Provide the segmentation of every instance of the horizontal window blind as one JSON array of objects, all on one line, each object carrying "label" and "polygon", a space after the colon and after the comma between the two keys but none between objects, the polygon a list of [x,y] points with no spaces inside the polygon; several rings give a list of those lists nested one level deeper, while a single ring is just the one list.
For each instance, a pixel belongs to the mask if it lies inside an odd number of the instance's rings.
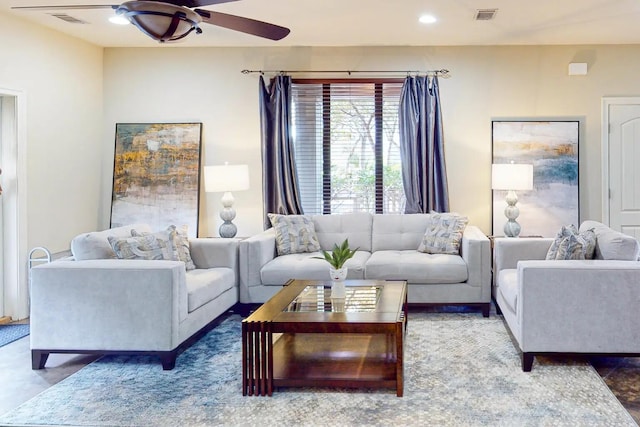
[{"label": "horizontal window blind", "polygon": [[404,195],[401,178],[398,127],[398,105],[402,84],[373,82],[309,83],[299,82],[292,85],[292,127],[297,171],[301,194],[303,211],[308,214],[361,212],[384,213],[401,213],[404,208]]}]

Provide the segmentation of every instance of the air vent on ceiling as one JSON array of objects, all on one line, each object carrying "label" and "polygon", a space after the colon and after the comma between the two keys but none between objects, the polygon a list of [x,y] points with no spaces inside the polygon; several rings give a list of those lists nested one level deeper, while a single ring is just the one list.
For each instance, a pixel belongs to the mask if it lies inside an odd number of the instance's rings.
[{"label": "air vent on ceiling", "polygon": [[50,15],[69,23],[76,24],[88,24],[88,22],[81,20],[69,15],[61,13],[52,13]]},{"label": "air vent on ceiling", "polygon": [[498,10],[499,9],[478,9],[476,12],[475,16],[475,20],[478,21],[486,21],[494,19],[495,16]]}]

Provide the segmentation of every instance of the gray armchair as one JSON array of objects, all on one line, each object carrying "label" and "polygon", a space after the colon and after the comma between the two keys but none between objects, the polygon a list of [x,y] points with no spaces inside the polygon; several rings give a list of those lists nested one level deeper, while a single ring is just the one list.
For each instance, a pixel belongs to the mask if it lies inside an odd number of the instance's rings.
[{"label": "gray armchair", "polygon": [[494,274],[495,280],[493,292],[499,311],[503,316],[522,355],[522,371],[531,371],[535,355],[562,353],[601,354],[627,356],[640,354],[640,329],[638,325],[637,309],[640,304],[640,263],[638,257],[640,246],[634,238],[614,231],[602,224],[592,221],[585,221],[579,230],[593,228],[596,235],[595,260],[545,260],[546,254],[554,239],[546,238],[497,238],[494,243]]},{"label": "gray armchair", "polygon": [[[186,271],[184,262],[164,260],[133,260],[111,259],[106,239],[107,235],[130,236],[131,226],[78,236],[92,247],[79,256],[79,244],[76,238],[71,248],[79,259],[62,260],[36,266],[32,269],[30,334],[33,369],[43,369],[49,353],[131,353],[156,355],[160,357],[164,370],[173,369],[181,345],[238,302],[237,269],[237,239],[189,239],[191,256],[196,268]],[[108,259],[85,259],[104,255]]]}]

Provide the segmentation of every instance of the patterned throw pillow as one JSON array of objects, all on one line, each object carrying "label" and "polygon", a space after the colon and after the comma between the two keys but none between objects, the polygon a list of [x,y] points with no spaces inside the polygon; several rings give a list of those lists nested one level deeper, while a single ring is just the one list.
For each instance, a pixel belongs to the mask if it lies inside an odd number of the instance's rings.
[{"label": "patterned throw pillow", "polygon": [[276,245],[278,255],[282,255],[309,252],[315,252],[320,250],[320,245],[315,231],[315,227],[311,219],[304,215],[282,215],[269,213],[268,217],[275,231],[276,237]]},{"label": "patterned throw pillow", "polygon": [[159,239],[154,234],[124,238],[119,238],[112,236],[108,236],[108,241],[119,259],[165,260],[174,260],[175,250],[170,239]]},{"label": "patterned throw pillow", "polygon": [[134,237],[152,234],[159,239],[171,239],[174,250],[174,256],[173,260],[179,260],[185,262],[185,268],[187,271],[195,269],[196,267],[190,255],[190,247],[188,239],[188,225],[182,225],[179,229],[174,225],[170,225],[166,230],[155,233],[139,232],[135,229],[131,230],[131,235]]},{"label": "patterned throw pillow", "polygon": [[183,225],[176,229],[175,244],[178,254],[178,260],[185,262],[185,266],[187,271],[197,269],[191,257],[190,252],[190,246],[188,238],[188,225]]},{"label": "patterned throw pillow", "polygon": [[574,260],[593,259],[596,245],[596,237],[594,229],[589,229],[579,233],[575,225],[572,224],[567,226],[563,226],[556,236],[546,255],[546,260]]},{"label": "patterned throw pillow", "polygon": [[548,260],[555,260],[557,255],[560,244],[568,237],[572,235],[578,234],[578,230],[576,229],[575,225],[571,224],[567,226],[562,226],[561,230],[557,233],[552,244],[547,253],[546,258]]},{"label": "patterned throw pillow", "polygon": [[459,254],[462,237],[465,228],[468,223],[469,218],[452,213],[439,213],[431,211],[426,231],[417,251],[433,254]]}]

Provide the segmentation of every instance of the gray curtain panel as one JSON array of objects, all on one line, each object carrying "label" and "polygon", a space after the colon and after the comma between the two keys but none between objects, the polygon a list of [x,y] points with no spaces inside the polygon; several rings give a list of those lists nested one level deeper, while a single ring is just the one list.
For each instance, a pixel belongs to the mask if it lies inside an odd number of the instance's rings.
[{"label": "gray curtain panel", "polygon": [[444,153],[444,146],[442,120],[437,76],[406,77],[401,94],[399,112],[399,130],[403,185],[405,191],[406,201],[405,213],[428,213],[432,210],[439,212],[449,212],[449,202]]},{"label": "gray curtain panel", "polygon": [[272,79],[268,88],[262,75],[259,81],[259,92],[262,150],[263,176],[264,224],[265,229],[271,226],[267,214],[271,213],[286,214],[302,214],[299,187],[295,164],[294,148],[290,131],[291,83],[291,77],[281,75]]}]

